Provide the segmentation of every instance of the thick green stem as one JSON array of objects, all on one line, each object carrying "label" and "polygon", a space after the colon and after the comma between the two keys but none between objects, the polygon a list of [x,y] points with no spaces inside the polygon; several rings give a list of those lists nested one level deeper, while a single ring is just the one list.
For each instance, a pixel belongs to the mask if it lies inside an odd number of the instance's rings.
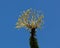
[{"label": "thick green stem", "polygon": [[31,28],[31,32],[30,41],[30,48],[39,48],[37,41],[36,37],[35,39],[35,34],[36,32],[34,27],[32,30]]}]

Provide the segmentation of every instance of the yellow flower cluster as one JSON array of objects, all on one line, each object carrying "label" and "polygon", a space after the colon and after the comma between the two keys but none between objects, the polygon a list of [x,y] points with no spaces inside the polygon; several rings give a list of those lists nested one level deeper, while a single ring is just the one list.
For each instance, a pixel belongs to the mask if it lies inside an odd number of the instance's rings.
[{"label": "yellow flower cluster", "polygon": [[41,25],[43,21],[42,19],[45,17],[42,15],[37,16],[37,13],[34,13],[36,12],[31,10],[33,9],[29,9],[27,10],[18,18],[18,22],[16,24],[16,28],[26,27],[30,29],[33,28],[37,28],[41,27]]}]

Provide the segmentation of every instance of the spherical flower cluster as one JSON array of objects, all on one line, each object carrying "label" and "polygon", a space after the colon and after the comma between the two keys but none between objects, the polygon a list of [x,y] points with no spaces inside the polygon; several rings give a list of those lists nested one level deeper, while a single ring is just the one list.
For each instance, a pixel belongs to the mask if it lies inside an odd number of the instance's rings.
[{"label": "spherical flower cluster", "polygon": [[27,9],[29,10],[24,11],[22,15],[18,18],[18,20],[16,24],[16,28],[18,28],[18,29],[22,27],[27,27],[29,29],[36,28],[40,28],[43,22],[43,18],[44,18],[43,14],[36,12],[38,11],[34,11],[31,9]]}]

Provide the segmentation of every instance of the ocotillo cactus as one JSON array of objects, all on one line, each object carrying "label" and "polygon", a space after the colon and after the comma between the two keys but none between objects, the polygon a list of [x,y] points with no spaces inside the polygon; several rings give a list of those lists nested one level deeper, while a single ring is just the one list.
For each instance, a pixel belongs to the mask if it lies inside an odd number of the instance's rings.
[{"label": "ocotillo cactus", "polygon": [[29,29],[30,31],[31,29],[30,35],[31,33],[30,40],[30,48],[39,48],[36,37],[35,38],[36,33],[35,29],[37,28],[41,28],[43,21],[44,20],[42,20],[44,16],[42,16],[44,15],[34,10],[30,9],[27,10],[18,18],[18,22],[16,24],[16,28],[20,29],[21,27],[25,27]]}]

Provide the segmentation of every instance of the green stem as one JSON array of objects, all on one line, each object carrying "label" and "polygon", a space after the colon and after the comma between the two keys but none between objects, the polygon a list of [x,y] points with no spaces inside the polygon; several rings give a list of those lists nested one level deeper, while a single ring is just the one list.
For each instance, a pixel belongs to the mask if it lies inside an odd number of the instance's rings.
[{"label": "green stem", "polygon": [[32,30],[31,28],[31,32],[30,41],[30,48],[39,48],[38,45],[36,37],[35,39],[35,34],[36,32],[34,27]]}]

